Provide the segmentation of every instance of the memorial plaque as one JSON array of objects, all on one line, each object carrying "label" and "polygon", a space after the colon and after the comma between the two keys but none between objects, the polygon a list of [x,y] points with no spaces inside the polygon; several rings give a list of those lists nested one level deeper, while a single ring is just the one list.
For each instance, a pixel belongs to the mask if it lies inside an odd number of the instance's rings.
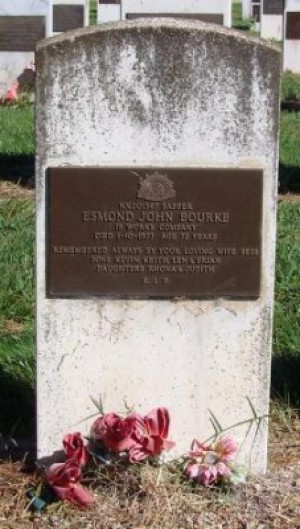
[{"label": "memorial plaque", "polygon": [[194,19],[209,23],[213,23],[223,25],[224,21],[224,17],[223,14],[209,13],[180,13],[175,13],[126,13],[126,19],[131,20],[129,19],[144,18],[154,17],[169,18],[175,18]]},{"label": "memorial plaque", "polygon": [[263,14],[266,15],[282,15],[284,10],[284,0],[263,0]]},{"label": "memorial plaque", "polygon": [[300,12],[287,12],[286,17],[286,39],[289,40],[300,40]]},{"label": "memorial plaque", "polygon": [[259,297],[260,287],[262,192],[262,172],[258,170],[184,169],[170,169],[52,168],[47,171],[47,207],[48,211],[47,256],[47,289],[49,297],[83,297],[92,296],[161,298],[184,297],[190,298],[230,296],[236,298]]},{"label": "memorial plaque", "polygon": [[11,51],[15,52],[19,51],[23,52],[34,51],[38,41],[45,38],[45,16],[0,16],[0,51]]},{"label": "memorial plaque", "polygon": [[84,5],[67,5],[59,4],[57,5],[53,5],[53,32],[63,32],[79,28],[84,26]]}]

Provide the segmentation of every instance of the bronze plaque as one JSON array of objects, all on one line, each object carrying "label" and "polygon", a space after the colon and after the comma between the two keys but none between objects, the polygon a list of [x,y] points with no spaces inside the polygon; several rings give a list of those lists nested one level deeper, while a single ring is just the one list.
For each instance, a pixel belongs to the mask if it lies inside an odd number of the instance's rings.
[{"label": "bronze plaque", "polygon": [[198,13],[140,13],[126,13],[126,19],[131,20],[129,19],[144,18],[156,17],[167,18],[179,18],[199,20],[208,23],[213,23],[223,25],[224,18],[222,14]]},{"label": "bronze plaque", "polygon": [[263,0],[263,14],[268,15],[282,15],[284,10],[284,0]]},{"label": "bronze plaque", "polygon": [[300,40],[300,12],[287,12],[286,19],[286,39],[291,40]]},{"label": "bronze plaque", "polygon": [[53,32],[63,32],[79,28],[84,26],[84,6],[75,4],[71,5],[67,4],[58,4],[53,6]]},{"label": "bronze plaque", "polygon": [[15,52],[22,51],[20,52],[34,51],[38,41],[45,38],[45,16],[0,16],[0,51],[11,51]]},{"label": "bronze plaque", "polygon": [[263,172],[258,170],[146,168],[52,168],[47,170],[47,292],[50,297],[90,297],[94,296],[144,298],[197,298],[210,297],[257,298],[260,292],[262,201]]}]

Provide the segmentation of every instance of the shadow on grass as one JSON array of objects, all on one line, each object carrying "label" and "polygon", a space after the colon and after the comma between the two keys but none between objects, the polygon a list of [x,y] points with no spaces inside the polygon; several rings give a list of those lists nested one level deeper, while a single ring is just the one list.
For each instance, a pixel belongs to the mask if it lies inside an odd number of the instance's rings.
[{"label": "shadow on grass", "polygon": [[274,357],[272,361],[271,393],[271,397],[279,398],[290,405],[291,407],[300,408],[300,387],[299,383],[300,363],[300,356],[282,355],[283,356]]},{"label": "shadow on grass", "polygon": [[300,167],[294,166],[290,166],[280,163],[279,166],[279,192],[283,194],[290,192],[291,193],[300,193]]},{"label": "shadow on grass", "polygon": [[34,456],[35,448],[35,426],[36,422],[35,401],[35,396],[33,388],[30,385],[16,379],[3,370],[0,365],[0,459],[15,458],[19,459],[27,453]]},{"label": "shadow on grass", "polygon": [[34,180],[34,171],[35,159],[34,155],[18,155],[0,154],[0,179],[10,181],[14,183],[18,183],[21,185],[27,185]]},{"label": "shadow on grass", "polygon": [[[35,155],[8,155],[0,154],[0,180],[6,180],[26,186],[30,185],[33,187],[35,168]],[[300,193],[300,166],[290,166],[280,163],[279,166],[279,192],[284,194],[289,192],[294,193]]]}]

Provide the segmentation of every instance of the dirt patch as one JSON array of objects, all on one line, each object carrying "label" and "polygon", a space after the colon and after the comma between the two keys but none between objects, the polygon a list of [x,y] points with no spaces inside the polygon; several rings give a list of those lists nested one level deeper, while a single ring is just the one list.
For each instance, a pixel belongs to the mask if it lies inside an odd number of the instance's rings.
[{"label": "dirt patch", "polygon": [[23,198],[33,198],[34,196],[34,190],[30,184],[26,187],[6,181],[1,181],[0,179],[0,199]]},{"label": "dirt patch", "polygon": [[287,201],[299,203],[300,201],[300,194],[286,193],[288,194],[283,194],[278,196],[278,201]]},{"label": "dirt patch", "polygon": [[2,323],[0,320],[0,332],[4,334],[16,334],[20,333],[24,331],[24,324],[19,322],[17,322],[14,320],[4,320]]}]

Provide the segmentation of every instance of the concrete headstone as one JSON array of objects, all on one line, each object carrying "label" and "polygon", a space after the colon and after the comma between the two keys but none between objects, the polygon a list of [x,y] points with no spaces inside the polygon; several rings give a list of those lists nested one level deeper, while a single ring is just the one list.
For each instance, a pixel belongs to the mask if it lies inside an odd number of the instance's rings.
[{"label": "concrete headstone", "polygon": [[112,21],[116,21],[122,19],[132,19],[142,17],[151,17],[155,16],[164,17],[176,17],[193,18],[207,22],[214,23],[231,27],[231,0],[211,0],[208,2],[204,0],[186,0],[183,2],[178,0],[171,2],[167,0],[100,0],[98,7],[98,23]]},{"label": "concrete headstone", "polygon": [[97,10],[97,24],[116,21],[121,21],[121,0],[99,0]]},{"label": "concrete headstone", "polygon": [[300,3],[296,0],[286,0],[284,18],[284,40],[283,63],[284,70],[289,70],[300,75]]},{"label": "concrete headstone", "polygon": [[268,39],[283,40],[283,22],[284,4],[284,0],[261,0],[262,6],[261,11],[260,32],[260,36],[263,38]]},{"label": "concrete headstone", "polygon": [[[60,449],[62,436],[95,411],[91,398],[103,397],[106,411],[122,411],[125,402],[143,414],[158,406],[167,406],[171,416],[171,438],[177,442],[175,455],[187,452],[193,438],[207,439],[212,433],[209,410],[213,412],[225,428],[251,417],[248,398],[260,415],[268,412],[269,398],[272,308],[273,304],[278,140],[280,55],[276,48],[233,31],[196,21],[151,19],[119,22],[62,35],[38,44],[37,159],[37,327],[38,457],[46,457]],[[240,460],[259,473],[266,469],[267,425],[263,422],[256,437],[253,428],[242,448]],[[244,440],[247,425],[234,431],[238,441]],[[88,420],[80,425],[88,431]]]}]

